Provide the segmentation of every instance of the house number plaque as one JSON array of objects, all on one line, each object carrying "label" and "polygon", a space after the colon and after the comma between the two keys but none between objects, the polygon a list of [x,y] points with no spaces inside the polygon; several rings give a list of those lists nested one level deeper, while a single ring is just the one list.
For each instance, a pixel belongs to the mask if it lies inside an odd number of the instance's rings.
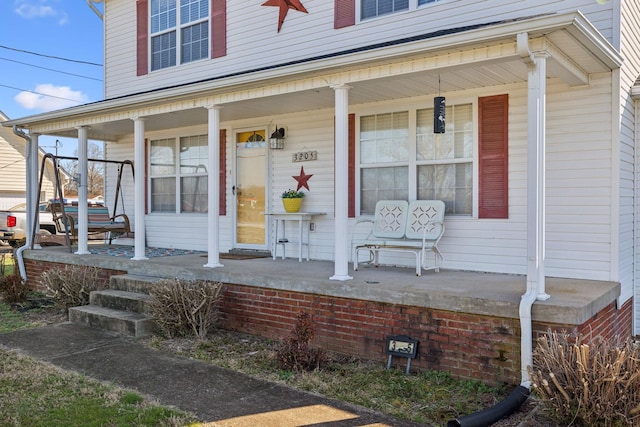
[{"label": "house number plaque", "polygon": [[408,375],[410,371],[411,360],[417,357],[418,341],[407,336],[403,335],[399,335],[395,336],[388,336],[386,339],[386,352],[389,356],[387,366],[387,370],[391,368],[391,365],[393,356],[406,357],[407,361],[406,374]]},{"label": "house number plaque", "polygon": [[305,151],[297,152],[292,154],[292,162],[301,162],[308,161],[317,160],[317,151],[315,150]]}]

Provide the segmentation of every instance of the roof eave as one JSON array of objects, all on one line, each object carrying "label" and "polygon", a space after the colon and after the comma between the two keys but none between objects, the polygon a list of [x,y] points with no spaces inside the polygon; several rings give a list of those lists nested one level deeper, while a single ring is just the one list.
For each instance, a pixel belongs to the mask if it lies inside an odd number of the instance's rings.
[{"label": "roof eave", "polygon": [[588,20],[581,12],[545,15],[527,19],[517,19],[506,21],[498,25],[482,27],[473,30],[397,45],[314,61],[303,62],[280,67],[276,66],[254,73],[249,72],[192,83],[109,99],[6,121],[1,124],[8,127],[28,128],[40,123],[112,110],[129,109],[136,105],[154,103],[197,93],[227,90],[234,87],[283,78],[299,77],[307,73],[323,71],[360,63],[367,63],[424,52],[463,47],[480,42],[515,39],[517,34],[525,32],[532,36],[540,36],[562,30],[567,31],[584,46],[607,68],[611,70],[619,68],[623,61],[622,56]]}]

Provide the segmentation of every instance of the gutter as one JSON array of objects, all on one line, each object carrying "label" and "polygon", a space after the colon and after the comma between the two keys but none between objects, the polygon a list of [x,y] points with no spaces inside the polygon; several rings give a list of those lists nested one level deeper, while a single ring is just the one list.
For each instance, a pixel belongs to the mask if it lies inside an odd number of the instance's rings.
[{"label": "gutter", "polygon": [[512,391],[507,398],[493,406],[481,411],[452,420],[447,423],[447,427],[481,427],[488,426],[513,413],[526,401],[530,394],[531,383],[528,373],[528,366],[533,366],[532,345],[532,307],[537,298],[537,287],[535,281],[527,280],[527,288],[525,294],[522,295],[519,310],[521,330],[521,384]]},{"label": "gutter", "polygon": [[[16,257],[17,257],[20,274],[23,282],[27,281],[26,269],[24,263],[23,255],[22,254],[24,250],[30,247],[33,233],[29,229],[29,224],[33,221],[30,221],[30,214],[36,214],[29,209],[33,204],[31,203],[32,193],[27,186],[26,197],[27,226],[26,235],[26,243],[16,250]],[[27,183],[29,180],[31,169],[31,147],[32,141],[30,136],[14,125],[13,130],[14,134],[26,140],[27,146],[26,154],[27,153],[26,165]]]},{"label": "gutter", "polygon": [[[544,281],[544,276],[538,249],[541,245],[538,233],[535,233],[535,241],[532,246],[531,242],[530,229],[537,229],[539,206],[535,203],[534,222],[531,221],[531,213],[529,208],[527,248],[528,256],[528,266],[526,290],[521,297],[519,312],[521,331],[521,384],[503,401],[489,408],[448,422],[446,427],[477,427],[488,426],[517,410],[528,397],[531,391],[531,383],[528,371],[528,366],[533,366],[532,306],[538,298],[539,283]],[[533,89],[530,82],[536,78],[531,76],[531,70],[536,66],[529,45],[529,33],[517,33],[517,40],[518,53],[529,70],[529,92]],[[528,151],[528,186],[537,185],[539,180],[537,159],[535,158],[539,153],[531,153],[532,138],[529,134]],[[532,95],[529,93],[528,108],[531,108]],[[528,205],[531,205],[532,200],[529,193],[528,198]],[[529,128],[533,125],[529,123]]]}]

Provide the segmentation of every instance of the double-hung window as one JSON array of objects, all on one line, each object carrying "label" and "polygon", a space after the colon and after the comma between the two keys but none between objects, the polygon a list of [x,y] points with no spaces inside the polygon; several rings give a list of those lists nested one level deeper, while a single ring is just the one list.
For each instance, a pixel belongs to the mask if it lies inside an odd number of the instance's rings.
[{"label": "double-hung window", "polygon": [[359,145],[360,149],[360,214],[373,214],[377,200],[390,200],[437,199],[444,200],[448,214],[472,215],[473,177],[473,141],[474,129],[472,104],[446,106],[446,132],[442,134],[433,134],[433,108],[361,116]]},{"label": "double-hung window", "polygon": [[151,36],[151,70],[157,70],[177,65],[177,60],[182,64],[194,61],[208,57],[209,47],[209,0],[151,0],[150,30]]},{"label": "double-hung window", "polygon": [[383,15],[409,9],[409,0],[361,0],[361,19],[365,19]]},{"label": "double-hung window", "polygon": [[360,0],[360,19],[364,20],[366,19],[408,10],[414,10],[419,6],[438,1],[439,0]]},{"label": "double-hung window", "polygon": [[183,212],[208,212],[208,175],[207,171],[208,153],[208,140],[207,135],[197,135],[184,137],[153,140],[150,143],[150,204],[152,212],[178,213]]}]

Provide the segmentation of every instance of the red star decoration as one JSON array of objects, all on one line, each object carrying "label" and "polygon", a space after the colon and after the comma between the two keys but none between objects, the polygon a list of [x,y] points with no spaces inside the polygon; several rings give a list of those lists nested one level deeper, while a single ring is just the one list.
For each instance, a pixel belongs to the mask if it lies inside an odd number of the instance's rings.
[{"label": "red star decoration", "polygon": [[308,180],[313,176],[312,174],[308,175],[306,175],[304,171],[304,167],[301,167],[300,175],[296,176],[292,176],[298,183],[296,191],[300,191],[300,188],[304,187],[308,190],[310,190],[308,184]]},{"label": "red star decoration", "polygon": [[302,4],[300,0],[268,0],[261,6],[275,6],[279,7],[278,33],[281,28],[289,9],[293,9],[301,12],[308,13],[306,9]]}]

